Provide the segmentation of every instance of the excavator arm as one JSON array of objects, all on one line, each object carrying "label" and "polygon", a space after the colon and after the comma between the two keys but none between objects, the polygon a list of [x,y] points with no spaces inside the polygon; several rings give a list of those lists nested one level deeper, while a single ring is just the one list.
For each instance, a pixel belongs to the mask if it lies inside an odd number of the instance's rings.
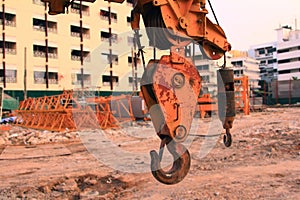
[{"label": "excavator arm", "polygon": [[[181,143],[185,141],[189,133],[201,87],[201,78],[196,68],[191,60],[185,57],[185,46],[192,42],[198,43],[202,52],[207,58],[215,60],[221,58],[231,47],[222,28],[218,25],[210,21],[206,16],[208,12],[206,8],[206,0],[135,0],[131,18],[131,26],[135,33],[140,44],[138,31],[140,28],[140,18],[142,17],[146,30],[150,45],[163,50],[170,49],[170,55],[164,55],[158,60],[150,60],[146,68],[141,81],[141,90],[151,116],[155,130],[161,141],[159,153],[154,150],[150,152],[151,160],[151,168],[153,176],[162,183],[167,184],[175,184],[183,180],[189,171],[191,158],[189,152]],[[231,146],[231,136],[229,130],[232,126],[235,114],[234,91],[233,71],[226,69],[219,69],[218,78],[219,117],[226,132],[224,136],[224,142],[225,146]],[[58,14],[65,13],[66,8],[75,0],[41,0],[49,3],[49,14]],[[162,169],[160,164],[165,145],[175,160],[171,169],[166,171]],[[123,3],[125,0],[110,0],[110,2]],[[87,2],[95,2],[95,0],[81,0]]]}]

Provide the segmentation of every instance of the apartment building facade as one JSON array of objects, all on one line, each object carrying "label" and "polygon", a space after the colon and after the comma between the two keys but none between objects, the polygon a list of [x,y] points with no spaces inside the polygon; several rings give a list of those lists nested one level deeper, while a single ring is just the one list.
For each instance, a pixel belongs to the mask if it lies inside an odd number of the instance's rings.
[{"label": "apartment building facade", "polygon": [[194,57],[194,63],[202,79],[202,93],[209,93],[213,96],[216,96],[217,94],[217,69],[219,69],[218,64],[218,62],[213,60],[204,59],[201,53],[197,53]]},{"label": "apartment building facade", "polygon": [[271,43],[266,43],[258,45],[252,46],[249,51],[249,57],[254,58],[254,59],[259,61],[260,76],[260,80],[263,81],[270,82],[278,77],[277,54],[277,43],[275,42],[269,42]]},{"label": "apartment building facade", "polygon": [[294,30],[290,27],[289,26],[285,26],[278,29],[277,30],[277,37],[278,35],[277,42],[277,49],[278,71],[278,80],[280,81],[284,81],[294,79],[300,79],[300,30]]},{"label": "apartment building facade", "polygon": [[292,29],[292,27],[288,26],[283,26],[277,29],[277,40],[273,42],[252,46],[249,51],[249,55],[254,58],[260,61],[260,65],[261,91],[267,92],[266,96],[270,96],[274,99],[278,99],[274,102],[279,102],[280,98],[282,103],[286,103],[288,98],[288,102],[295,102],[299,101],[300,93],[299,95],[300,63],[300,30],[296,29]]},{"label": "apartment building facade", "polygon": [[[133,55],[133,35],[130,25],[130,15],[133,4],[133,0],[127,0],[123,4],[111,3],[98,0],[94,3],[88,3],[75,1],[68,10],[68,14],[63,14],[52,16],[47,13],[47,6],[40,0],[33,0],[11,1],[6,0],[2,2],[2,10],[0,10],[0,26],[2,23],[2,32],[0,40],[0,55],[1,59],[0,68],[0,86],[4,87],[5,92],[14,96],[20,96],[25,88],[32,96],[39,96],[43,94],[52,94],[60,92],[65,89],[83,88],[97,88],[101,91],[112,91],[111,82],[113,82],[113,91],[130,91],[135,81],[141,78],[143,69],[138,67],[134,72],[132,71]],[[109,9],[111,14],[109,19]]]}]

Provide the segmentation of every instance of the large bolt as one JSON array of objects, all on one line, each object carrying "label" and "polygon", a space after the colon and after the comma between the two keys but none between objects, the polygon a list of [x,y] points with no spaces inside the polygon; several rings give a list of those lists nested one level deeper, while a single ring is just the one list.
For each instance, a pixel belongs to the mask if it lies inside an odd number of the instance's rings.
[{"label": "large bolt", "polygon": [[187,131],[185,127],[183,125],[179,125],[179,127],[178,125],[174,131],[174,138],[176,142],[183,142],[185,139],[187,135]]},{"label": "large bolt", "polygon": [[185,78],[183,74],[181,73],[177,73],[173,76],[172,81],[173,88],[174,87],[178,89],[182,87],[183,87],[183,86],[185,83]]}]

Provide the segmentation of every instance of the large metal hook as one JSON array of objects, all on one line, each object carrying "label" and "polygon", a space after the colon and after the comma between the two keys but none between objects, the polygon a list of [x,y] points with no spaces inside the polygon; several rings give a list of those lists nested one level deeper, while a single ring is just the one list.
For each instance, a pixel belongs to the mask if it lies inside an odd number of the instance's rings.
[{"label": "large metal hook", "polygon": [[[152,174],[156,180],[157,180],[162,183],[167,184],[169,185],[178,183],[178,182],[182,181],[187,174],[190,168],[190,161],[191,163],[190,155],[188,151],[185,147],[185,146],[179,143],[174,142],[171,138],[167,137],[167,138],[163,139],[161,144],[161,148],[160,149],[159,154],[154,150],[153,149],[150,153],[151,159],[151,168]],[[160,164],[162,156],[162,154],[165,144],[167,145],[167,148],[173,157],[174,161],[173,162],[172,168],[167,171],[165,171],[161,168],[161,164]]]}]

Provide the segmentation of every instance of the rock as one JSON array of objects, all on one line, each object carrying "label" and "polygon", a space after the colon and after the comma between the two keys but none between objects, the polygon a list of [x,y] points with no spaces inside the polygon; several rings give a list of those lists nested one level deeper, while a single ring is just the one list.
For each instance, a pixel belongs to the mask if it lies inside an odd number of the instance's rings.
[{"label": "rock", "polygon": [[76,191],[78,189],[77,184],[75,181],[76,180],[70,179],[67,180],[54,187],[55,190],[61,192],[72,191]]},{"label": "rock", "polygon": [[84,181],[84,183],[91,185],[93,185],[97,184],[98,180],[97,182],[96,176],[95,178],[89,177],[87,177]]},{"label": "rock", "polygon": [[34,145],[39,144],[39,139],[34,136],[30,137],[27,141],[29,144]]},{"label": "rock", "polygon": [[10,134],[12,135],[8,136],[9,139],[20,136],[16,133],[13,133],[15,134]]},{"label": "rock", "polygon": [[276,151],[276,149],[272,147],[270,147],[266,150],[271,153],[277,152]]},{"label": "rock", "polygon": [[84,191],[80,193],[80,198],[85,199],[95,199],[98,195],[99,197],[99,192],[94,190],[88,189],[84,190]]},{"label": "rock", "polygon": [[50,194],[51,192],[51,190],[49,186],[42,186],[38,188],[39,191],[45,194]]},{"label": "rock", "polygon": [[4,138],[0,136],[0,146],[3,145],[7,144],[6,143],[5,139]]},{"label": "rock", "polygon": [[214,196],[219,196],[219,192],[214,192]]}]

